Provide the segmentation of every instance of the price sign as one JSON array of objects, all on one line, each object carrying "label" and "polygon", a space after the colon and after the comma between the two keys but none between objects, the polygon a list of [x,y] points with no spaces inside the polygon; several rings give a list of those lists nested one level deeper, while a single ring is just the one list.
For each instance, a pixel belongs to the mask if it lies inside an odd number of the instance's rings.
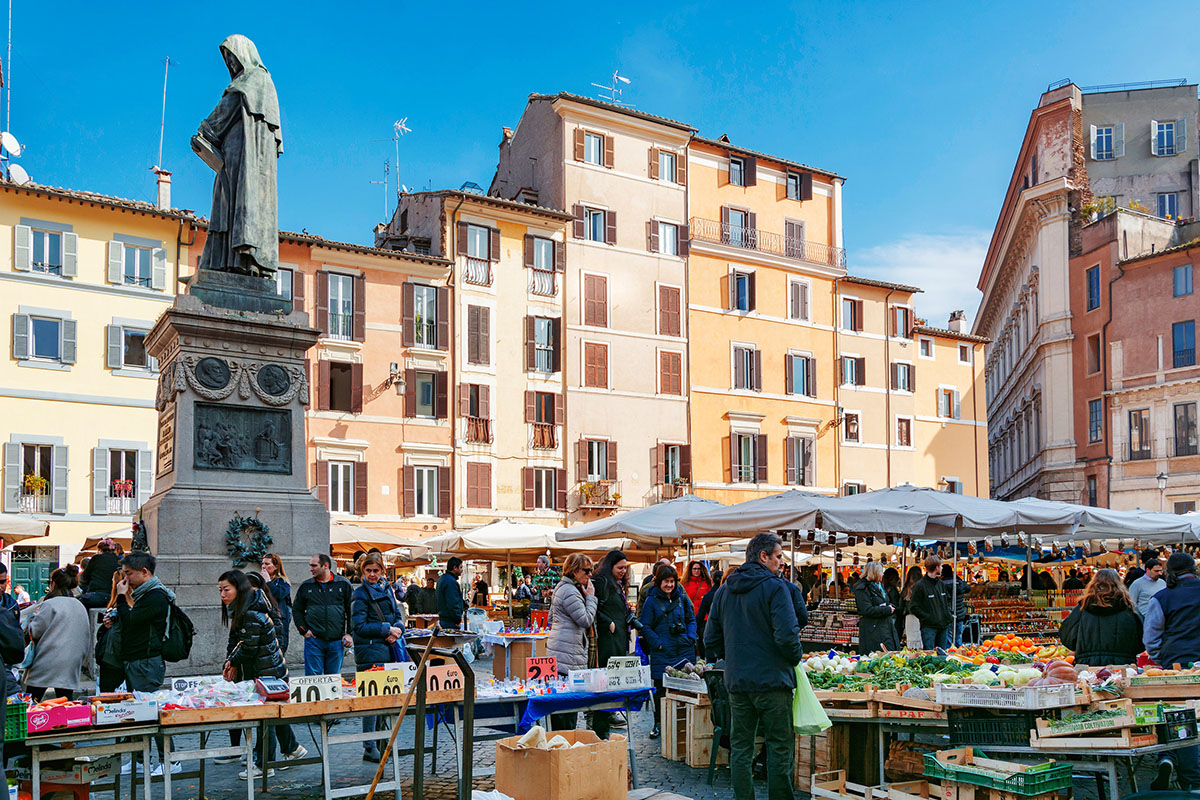
[{"label": "price sign", "polygon": [[557,677],[557,661],[556,657],[547,656],[543,657],[532,657],[526,659],[526,680],[545,680],[553,677]]},{"label": "price sign", "polygon": [[358,697],[372,697],[393,694],[403,694],[405,684],[405,672],[400,670],[373,670],[356,673],[356,688]]},{"label": "price sign", "polygon": [[464,684],[462,673],[458,666],[452,663],[440,666],[426,666],[426,692],[463,692]]},{"label": "price sign", "polygon": [[417,663],[411,662],[394,662],[386,663],[382,666],[386,670],[397,670],[405,673],[404,686],[406,690],[411,684],[417,672]]},{"label": "price sign", "polygon": [[309,702],[316,702],[340,699],[342,695],[341,675],[314,675],[312,676],[294,676],[290,678],[289,700],[294,703]]}]

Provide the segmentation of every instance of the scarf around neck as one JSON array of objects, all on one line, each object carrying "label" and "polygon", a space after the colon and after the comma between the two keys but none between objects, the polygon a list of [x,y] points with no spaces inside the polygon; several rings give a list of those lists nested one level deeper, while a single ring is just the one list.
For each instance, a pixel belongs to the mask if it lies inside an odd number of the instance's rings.
[{"label": "scarf around neck", "polygon": [[133,599],[135,603],[148,592],[155,589],[160,589],[166,593],[170,602],[175,602],[175,593],[167,587],[155,576],[139,586],[133,589]]}]

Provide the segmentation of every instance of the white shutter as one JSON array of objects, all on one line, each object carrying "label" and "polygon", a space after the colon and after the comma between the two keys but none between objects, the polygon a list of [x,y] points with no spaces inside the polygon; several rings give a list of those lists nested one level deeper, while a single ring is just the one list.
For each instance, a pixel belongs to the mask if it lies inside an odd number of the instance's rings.
[{"label": "white shutter", "polygon": [[62,256],[61,275],[67,277],[77,277],[77,258],[78,238],[77,234],[69,232],[63,232],[61,235],[61,250]]},{"label": "white shutter", "polygon": [[149,449],[138,450],[137,457],[137,500],[139,508],[147,502],[151,495],[153,480],[153,455]]},{"label": "white shutter", "polygon": [[14,230],[14,269],[20,271],[27,271],[31,270],[32,254],[32,228],[25,225],[15,225]]},{"label": "white shutter", "polygon": [[1090,158],[1095,161],[1097,154],[1097,150],[1096,146],[1097,138],[1097,125],[1090,125]]},{"label": "white shutter", "polygon": [[154,248],[152,252],[152,269],[151,288],[158,291],[165,291],[167,287],[167,274],[166,251],[162,248]]},{"label": "white shutter", "polygon": [[810,319],[809,308],[809,284],[803,282],[798,284],[800,288],[800,318],[806,321]]},{"label": "white shutter", "polygon": [[961,419],[961,399],[959,390],[955,390],[953,393],[953,417],[956,419]]},{"label": "white shutter", "polygon": [[21,445],[14,443],[4,443],[3,507],[4,512],[19,512],[20,503],[19,496],[21,481]]},{"label": "white shutter", "polygon": [[106,337],[107,343],[106,354],[106,367],[113,369],[118,369],[123,367],[123,331],[122,326],[109,324],[106,328]]},{"label": "white shutter", "polygon": [[1158,122],[1155,120],[1150,120],[1150,149],[1151,155],[1155,156],[1159,155],[1157,147],[1157,140],[1156,135]]},{"label": "white shutter", "polygon": [[107,515],[107,502],[109,482],[109,455],[110,451],[106,448],[93,448],[92,513],[96,515]]},{"label": "white shutter", "polygon": [[107,279],[109,283],[116,284],[122,284],[124,279],[124,244],[118,241],[108,241],[108,258]]},{"label": "white shutter", "polygon": [[1187,151],[1187,133],[1186,118],[1175,120],[1175,141],[1176,153],[1183,153]]},{"label": "white shutter", "polygon": [[62,363],[67,364],[76,364],[77,356],[76,323],[74,320],[61,320],[61,347],[60,354]]},{"label": "white shutter", "polygon": [[52,460],[53,468],[51,493],[51,514],[67,514],[68,486],[68,446],[54,446]]},{"label": "white shutter", "polygon": [[29,315],[23,314],[13,314],[13,359],[28,359],[30,350],[29,334],[30,322]]},{"label": "white shutter", "polygon": [[1124,156],[1125,152],[1124,123],[1118,123],[1113,126],[1113,150],[1114,158],[1120,158]]}]

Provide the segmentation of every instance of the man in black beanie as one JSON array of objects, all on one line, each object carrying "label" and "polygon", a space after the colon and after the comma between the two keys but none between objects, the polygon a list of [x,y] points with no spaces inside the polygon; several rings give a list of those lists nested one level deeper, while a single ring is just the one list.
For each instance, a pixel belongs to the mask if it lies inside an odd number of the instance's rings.
[{"label": "man in black beanie", "polygon": [[[1144,622],[1143,640],[1148,654],[1160,667],[1169,668],[1176,664],[1187,667],[1200,662],[1200,579],[1197,575],[1195,560],[1185,552],[1175,552],[1166,560],[1166,588],[1158,592],[1151,598]],[[1193,746],[1172,751],[1160,760],[1157,776],[1150,786],[1154,791],[1169,789],[1173,770],[1177,770],[1181,788],[1185,790],[1200,790],[1200,747]]]}]

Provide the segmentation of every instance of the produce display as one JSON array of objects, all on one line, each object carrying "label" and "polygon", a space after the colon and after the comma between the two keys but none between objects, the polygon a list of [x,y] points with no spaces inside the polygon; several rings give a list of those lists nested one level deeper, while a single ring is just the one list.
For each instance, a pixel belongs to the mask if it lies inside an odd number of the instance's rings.
[{"label": "produce display", "polygon": [[1056,632],[1058,626],[1050,620],[1044,612],[1034,607],[1032,602],[1019,597],[968,597],[967,601],[969,612],[980,617],[980,636],[989,637],[998,634],[1016,634],[1038,636],[1047,636]]},{"label": "produce display", "polygon": [[809,612],[808,624],[800,632],[800,638],[802,642],[834,644],[847,648],[858,643],[858,623],[859,619],[853,599],[843,600],[827,598],[820,601],[818,608]]},{"label": "produce display", "polygon": [[1003,661],[1028,663],[1034,661],[1046,661],[1055,659],[1074,660],[1070,649],[1060,643],[1052,644],[1041,644],[1033,640],[1009,633],[997,635],[977,645],[949,648],[950,652],[978,664],[988,661],[995,663]]},{"label": "produce display", "polygon": [[836,651],[831,651],[827,654],[817,654],[809,657],[802,662],[802,667],[807,673],[822,672],[829,672],[839,674],[851,674],[857,671],[858,657],[840,654]]},{"label": "produce display", "polygon": [[678,668],[674,667],[666,667],[665,674],[669,677],[694,680],[699,681],[703,681],[703,677],[706,673],[715,669],[714,665],[710,664],[699,658],[695,664],[688,662],[683,666]]}]

